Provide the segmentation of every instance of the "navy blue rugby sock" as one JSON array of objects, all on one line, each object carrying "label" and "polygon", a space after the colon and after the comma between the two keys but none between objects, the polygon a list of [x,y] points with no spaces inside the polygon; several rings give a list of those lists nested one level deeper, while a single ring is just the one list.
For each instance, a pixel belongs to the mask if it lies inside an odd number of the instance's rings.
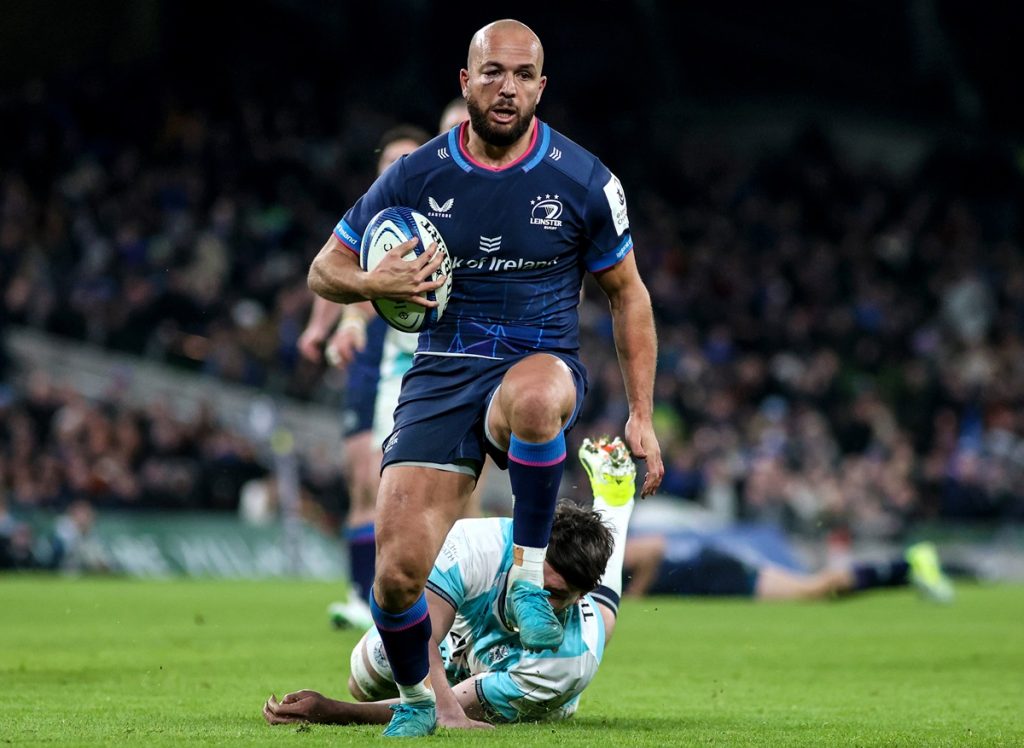
[{"label": "navy blue rugby sock", "polygon": [[345,533],[348,544],[351,582],[358,595],[362,597],[364,601],[369,598],[374,577],[376,548],[375,541],[374,525],[373,522],[347,528]]},{"label": "navy blue rugby sock", "polygon": [[423,681],[429,672],[429,658],[428,647],[432,631],[425,591],[410,608],[400,613],[390,613],[380,608],[375,599],[375,595],[370,594],[370,605],[373,619],[380,636],[396,682],[399,686],[413,686]]},{"label": "navy blue rugby sock", "polygon": [[513,510],[513,542],[518,545],[544,549],[548,544],[566,456],[564,433],[560,432],[554,439],[543,443],[530,443],[519,440],[513,433],[508,451],[510,483],[515,500]]}]

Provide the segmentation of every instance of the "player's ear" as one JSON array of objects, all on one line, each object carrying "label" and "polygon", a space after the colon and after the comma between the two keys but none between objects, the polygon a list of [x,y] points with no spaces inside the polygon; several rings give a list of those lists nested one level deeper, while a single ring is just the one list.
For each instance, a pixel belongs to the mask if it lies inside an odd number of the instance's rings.
[{"label": "player's ear", "polygon": [[459,77],[460,83],[460,87],[463,98],[467,98],[468,94],[468,85],[469,73],[467,69],[463,68],[464,69],[460,69]]},{"label": "player's ear", "polygon": [[537,103],[539,104],[541,100],[543,92],[546,86],[547,81],[546,76],[540,76],[539,87],[537,99]]}]

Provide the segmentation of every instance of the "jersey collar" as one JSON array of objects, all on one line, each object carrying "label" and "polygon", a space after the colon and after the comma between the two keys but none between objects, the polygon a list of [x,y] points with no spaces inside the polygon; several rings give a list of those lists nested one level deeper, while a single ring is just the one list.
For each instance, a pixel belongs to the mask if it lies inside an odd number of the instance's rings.
[{"label": "jersey collar", "polygon": [[474,173],[494,175],[502,175],[518,171],[529,172],[542,161],[548,149],[551,134],[550,126],[536,118],[536,124],[530,144],[526,152],[515,161],[509,164],[496,168],[481,164],[473,159],[466,150],[463,144],[464,128],[470,126],[468,121],[449,130],[448,138],[449,152],[458,166],[468,173]]}]

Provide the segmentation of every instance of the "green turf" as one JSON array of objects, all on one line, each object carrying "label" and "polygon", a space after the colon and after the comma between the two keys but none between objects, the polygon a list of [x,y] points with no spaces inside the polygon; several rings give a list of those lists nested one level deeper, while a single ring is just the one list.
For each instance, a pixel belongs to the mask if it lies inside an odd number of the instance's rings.
[{"label": "green turf", "polygon": [[[963,588],[954,607],[926,605],[904,590],[828,604],[762,604],[656,599],[624,604],[620,625],[598,677],[584,697],[576,717],[566,724],[505,726],[485,735],[441,731],[436,739],[452,744],[624,746],[629,745],[1024,745],[1024,587]],[[178,581],[171,582],[0,576],[0,744],[291,745],[363,744],[378,740],[379,727],[266,727],[259,713],[265,696],[306,687],[341,696],[349,651],[358,636],[329,630],[323,610],[337,588],[319,583]]]}]

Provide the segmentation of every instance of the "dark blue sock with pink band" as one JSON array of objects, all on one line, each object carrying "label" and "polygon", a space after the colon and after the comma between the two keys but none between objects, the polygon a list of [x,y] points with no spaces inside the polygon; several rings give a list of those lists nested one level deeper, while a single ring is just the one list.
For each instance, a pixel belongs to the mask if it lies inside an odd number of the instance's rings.
[{"label": "dark blue sock with pink band", "polygon": [[370,595],[370,605],[373,619],[380,635],[396,684],[410,686],[420,683],[427,676],[429,669],[429,646],[432,630],[425,593],[425,591],[410,608],[400,613],[390,613],[379,607],[373,594]]},{"label": "dark blue sock with pink band", "polygon": [[539,443],[524,442],[512,434],[508,451],[510,483],[515,500],[513,510],[513,542],[518,545],[542,549],[548,544],[566,456],[564,433],[560,432],[555,438],[547,442]]}]

